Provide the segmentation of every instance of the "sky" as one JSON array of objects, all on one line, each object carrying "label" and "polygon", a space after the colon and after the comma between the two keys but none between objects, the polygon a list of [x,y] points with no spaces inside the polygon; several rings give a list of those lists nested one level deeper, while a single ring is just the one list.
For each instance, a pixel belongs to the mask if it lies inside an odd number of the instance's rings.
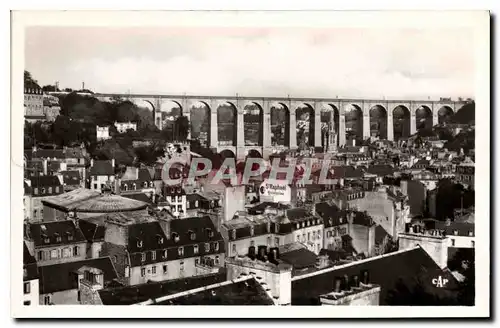
[{"label": "sky", "polygon": [[222,96],[238,94],[242,96],[340,97],[382,97],[403,99],[437,97],[474,97],[474,36],[471,30],[456,28],[397,29],[243,28],[194,28],[141,27],[129,28],[90,27],[27,27],[25,43],[25,67],[41,85],[59,83],[59,87],[81,88],[83,81],[86,88],[103,93],[121,93],[176,94]]}]

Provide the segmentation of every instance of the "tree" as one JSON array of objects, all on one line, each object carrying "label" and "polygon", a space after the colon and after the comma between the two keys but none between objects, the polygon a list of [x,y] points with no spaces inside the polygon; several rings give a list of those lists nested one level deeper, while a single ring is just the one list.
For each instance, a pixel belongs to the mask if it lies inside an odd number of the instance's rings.
[{"label": "tree", "polygon": [[42,90],[45,92],[51,92],[60,91],[56,86],[52,85],[46,85],[42,87]]},{"label": "tree", "polygon": [[174,126],[176,139],[180,141],[184,141],[187,140],[188,135],[190,126],[189,121],[186,116],[179,116],[175,121]]},{"label": "tree", "polygon": [[25,70],[24,71],[24,84],[34,84],[38,85],[38,84],[37,80],[34,79],[29,71]]}]

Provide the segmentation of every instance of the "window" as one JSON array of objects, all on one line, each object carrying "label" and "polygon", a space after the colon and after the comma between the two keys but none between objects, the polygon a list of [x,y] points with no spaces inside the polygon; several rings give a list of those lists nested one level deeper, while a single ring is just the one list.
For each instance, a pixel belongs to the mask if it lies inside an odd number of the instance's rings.
[{"label": "window", "polygon": [[166,274],[168,270],[167,265],[163,265],[163,273]]},{"label": "window", "polygon": [[27,306],[29,306],[31,303],[31,301],[24,301],[24,305]]},{"label": "window", "polygon": [[94,189],[98,189],[98,184],[96,183],[94,183]]},{"label": "window", "polygon": [[307,240],[310,241],[310,240],[311,235],[309,231],[307,234]]},{"label": "window", "polygon": [[276,223],[275,226],[275,233],[278,233],[279,231],[279,223]]},{"label": "window", "polygon": [[180,262],[180,271],[184,271],[184,262]]},{"label": "window", "polygon": [[141,253],[141,262],[145,262],[146,260],[146,254],[145,253]]},{"label": "window", "polygon": [[232,239],[236,239],[236,231],[234,228],[232,231]]},{"label": "window", "polygon": [[471,245],[473,249],[475,246],[475,241],[471,241]]},{"label": "window", "polygon": [[319,229],[317,232],[317,239],[321,239],[321,232]]},{"label": "window", "polygon": [[255,246],[255,241],[253,240],[250,241],[250,246],[253,247]]},{"label": "window", "polygon": [[204,247],[205,245],[205,252],[210,252],[210,244],[209,243],[205,243]]},{"label": "window", "polygon": [[194,205],[196,209],[198,206],[198,200],[196,200]]},{"label": "window", "polygon": [[453,233],[454,235],[458,235],[458,230],[454,230]]},{"label": "window", "polygon": [[252,225],[250,228],[250,235],[253,236],[254,236],[254,228]]},{"label": "window", "polygon": [[146,272],[146,269],[145,268],[141,268],[141,277],[144,277]]},{"label": "window", "polygon": [[279,237],[275,237],[275,246],[279,246],[280,242],[280,241]]},{"label": "window", "polygon": [[56,249],[52,250],[50,252],[50,258],[53,259],[57,259],[58,257],[58,250]]},{"label": "window", "polygon": [[34,194],[37,195],[38,195],[38,188],[34,188]]},{"label": "window", "polygon": [[214,249],[215,251],[219,251],[219,243],[217,242],[215,243],[214,244]]},{"label": "window", "polygon": [[298,222],[296,225],[296,229],[300,229],[300,225]]},{"label": "window", "polygon": [[194,254],[198,254],[199,250],[199,249],[198,245],[194,245],[193,248]]},{"label": "window", "polygon": [[195,260],[195,265],[198,265],[199,264],[199,260],[197,257]]},{"label": "window", "polygon": [[24,294],[30,294],[30,282],[25,282],[24,285]]},{"label": "window", "polygon": [[179,256],[183,256],[184,255],[184,251],[183,247],[179,247],[178,250],[178,254]]},{"label": "window", "polygon": [[153,266],[152,269],[152,274],[155,275],[156,275],[156,266]]},{"label": "window", "polygon": [[40,261],[44,260],[44,252],[42,251],[38,251],[38,260]]},{"label": "window", "polygon": [[267,222],[267,232],[270,233],[271,231],[271,222]]},{"label": "window", "polygon": [[73,239],[73,235],[72,234],[68,234],[68,241],[72,241]]},{"label": "window", "polygon": [[232,254],[234,255],[236,252],[236,244],[232,244]]},{"label": "window", "polygon": [[451,242],[452,246],[455,246],[455,240],[453,239],[451,239]]},{"label": "window", "polygon": [[163,250],[163,254],[162,255],[163,259],[167,259],[167,250]]},{"label": "window", "polygon": [[300,235],[297,235],[297,242],[300,242]]},{"label": "window", "polygon": [[114,255],[113,257],[113,261],[116,263],[118,259],[117,255]]},{"label": "window", "polygon": [[271,237],[267,237],[267,246],[271,246]]},{"label": "window", "polygon": [[56,238],[56,242],[61,242],[61,236],[57,235]]},{"label": "window", "polygon": [[151,254],[153,262],[155,259],[156,261],[156,251],[152,251]]},{"label": "window", "polygon": [[51,301],[51,296],[49,295],[45,295],[44,298],[44,305],[50,305]]},{"label": "window", "polygon": [[472,237],[473,236],[473,232],[471,231],[470,230],[468,234],[470,234],[468,235]]},{"label": "window", "polygon": [[63,251],[63,258],[71,257],[71,249],[69,248],[64,248]]},{"label": "window", "polygon": [[220,263],[220,261],[219,256],[216,256],[215,259],[215,265],[219,265]]}]

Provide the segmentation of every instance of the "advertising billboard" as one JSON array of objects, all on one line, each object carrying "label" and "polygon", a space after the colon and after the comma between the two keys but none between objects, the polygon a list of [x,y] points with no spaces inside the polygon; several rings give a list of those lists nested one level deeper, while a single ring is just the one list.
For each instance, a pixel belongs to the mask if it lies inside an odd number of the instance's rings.
[{"label": "advertising billboard", "polygon": [[259,188],[259,192],[260,200],[263,201],[276,202],[289,203],[291,200],[291,189],[286,180],[273,180],[269,179],[262,182]]}]

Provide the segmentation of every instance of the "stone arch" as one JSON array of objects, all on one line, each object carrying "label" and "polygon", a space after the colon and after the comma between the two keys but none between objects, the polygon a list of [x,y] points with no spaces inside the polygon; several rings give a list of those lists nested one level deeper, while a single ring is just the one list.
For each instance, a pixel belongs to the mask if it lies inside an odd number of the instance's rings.
[{"label": "stone arch", "polygon": [[238,111],[237,106],[233,103],[229,101],[224,101],[217,104],[215,109],[217,114],[217,126],[218,130],[217,132],[219,145],[224,146],[236,146],[237,140],[237,123]]},{"label": "stone arch", "polygon": [[246,155],[246,158],[261,158],[263,157],[260,151],[256,149],[249,149]]},{"label": "stone arch", "polygon": [[345,109],[346,124],[345,122],[346,130],[346,139],[348,139],[347,136],[355,137],[358,140],[363,140],[363,119],[364,113],[361,105],[354,103],[350,103],[345,105]]},{"label": "stone arch", "polygon": [[[332,133],[338,136],[340,130],[340,109],[336,105],[329,103],[323,103],[321,106],[321,131],[322,129],[321,138],[321,144],[324,149],[330,146],[331,139],[330,134]],[[337,138],[335,147],[338,143],[338,137]]]},{"label": "stone arch", "polygon": [[264,111],[261,105],[256,102],[251,101],[243,104],[243,120],[245,129],[244,134],[245,146],[263,146],[263,136],[264,132],[263,130],[264,126],[263,119],[264,115]]},{"label": "stone arch", "polygon": [[420,105],[415,111],[416,126],[416,130],[418,131],[426,129],[431,129],[433,125],[433,120],[432,122],[433,116],[432,110],[429,106],[425,105]]},{"label": "stone arch", "polygon": [[290,140],[290,109],[285,103],[281,102],[274,102],[270,104],[271,128],[271,144],[274,146],[289,146]]},{"label": "stone arch", "polygon": [[232,150],[228,149],[224,149],[220,151],[219,154],[222,160],[222,161],[226,158],[235,158],[236,160],[236,155]]},{"label": "stone arch", "polygon": [[300,146],[302,142],[306,147],[314,146],[315,119],[315,112],[314,108],[311,104],[307,103],[302,103],[297,106],[295,111],[297,131],[297,145]]},{"label": "stone arch", "polygon": [[449,123],[454,114],[454,113],[453,109],[449,106],[447,105],[445,105],[440,107],[437,114],[438,114],[438,123],[440,124],[444,124]]},{"label": "stone arch", "polygon": [[403,138],[408,138],[411,134],[411,111],[407,106],[403,105],[398,105],[393,108],[392,112],[393,118],[393,126],[394,140],[397,141]]},{"label": "stone arch", "polygon": [[192,140],[198,140],[202,146],[209,147],[211,145],[210,141],[211,135],[210,131],[211,127],[211,108],[208,102],[204,101],[195,101],[187,105],[190,115],[190,131]]},{"label": "stone arch", "polygon": [[388,114],[388,110],[385,106],[378,104],[374,104],[369,110],[370,136],[376,136],[382,139],[386,140],[388,136],[387,135]]}]

